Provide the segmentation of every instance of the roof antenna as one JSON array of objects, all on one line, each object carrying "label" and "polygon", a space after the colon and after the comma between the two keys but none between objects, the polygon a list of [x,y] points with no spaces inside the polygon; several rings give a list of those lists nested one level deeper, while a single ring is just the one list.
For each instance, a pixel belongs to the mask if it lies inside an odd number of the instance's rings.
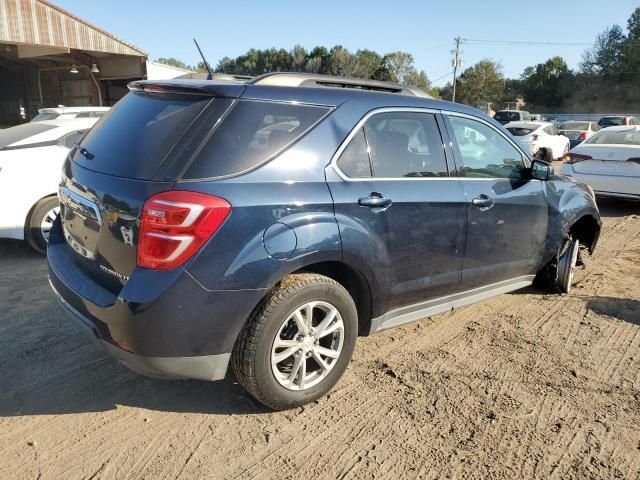
[{"label": "roof antenna", "polygon": [[203,60],[205,66],[208,72],[207,79],[208,80],[212,80],[213,76],[213,73],[201,49],[200,48],[198,43],[195,38],[193,40]]}]

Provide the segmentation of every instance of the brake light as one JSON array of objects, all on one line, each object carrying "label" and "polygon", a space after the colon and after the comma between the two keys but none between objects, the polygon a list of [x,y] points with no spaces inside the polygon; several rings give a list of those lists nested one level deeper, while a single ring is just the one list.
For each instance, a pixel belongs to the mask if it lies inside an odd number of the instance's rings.
[{"label": "brake light", "polygon": [[628,161],[640,164],[640,157],[633,157],[626,160]]},{"label": "brake light", "polygon": [[569,164],[573,164],[578,163],[582,161],[588,160],[592,160],[592,156],[586,155],[570,152],[566,154],[564,159],[564,163]]},{"label": "brake light", "polygon": [[166,270],[174,268],[182,264],[194,255],[202,246],[219,228],[231,212],[231,205],[224,199],[207,194],[185,191],[168,191],[154,195],[145,201],[141,218],[137,254],[137,266],[157,270]]},{"label": "brake light", "polygon": [[577,140],[580,141],[585,141],[587,138],[587,132],[581,132]]}]

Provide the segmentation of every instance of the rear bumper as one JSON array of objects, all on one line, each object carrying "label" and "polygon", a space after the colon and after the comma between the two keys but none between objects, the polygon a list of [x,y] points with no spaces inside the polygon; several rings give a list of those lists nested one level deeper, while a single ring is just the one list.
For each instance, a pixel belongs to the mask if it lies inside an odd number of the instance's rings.
[{"label": "rear bumper", "polygon": [[223,379],[226,374],[231,353],[189,357],[147,357],[128,352],[100,338],[97,330],[94,324],[65,301],[50,281],[55,297],[63,309],[79,328],[85,334],[100,348],[104,350],[121,363],[133,371],[149,377],[168,379],[196,379],[212,381]]},{"label": "rear bumper", "polygon": [[189,378],[211,380],[222,379],[225,375],[230,355],[240,330],[253,309],[264,295],[266,289],[215,291],[206,290],[184,270],[178,268],[173,271],[158,272],[144,269],[135,270],[126,284],[117,295],[103,288],[81,270],[75,263],[75,254],[64,241],[54,225],[48,248],[49,280],[56,297],[66,311],[98,345],[131,369],[144,375],[165,378]]},{"label": "rear bumper", "polygon": [[563,164],[561,168],[560,173],[564,175],[568,175],[580,182],[591,186],[597,196],[604,197],[635,199],[640,199],[640,177],[617,175],[595,174],[588,174],[576,172],[570,164]]}]

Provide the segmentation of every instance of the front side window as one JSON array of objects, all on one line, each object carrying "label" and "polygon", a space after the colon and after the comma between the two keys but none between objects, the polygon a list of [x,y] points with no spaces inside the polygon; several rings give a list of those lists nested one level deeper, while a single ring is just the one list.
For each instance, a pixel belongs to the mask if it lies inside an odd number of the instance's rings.
[{"label": "front side window", "polygon": [[455,141],[454,145],[464,165],[462,169],[466,177],[479,178],[511,178],[518,179],[524,176],[525,165],[521,153],[501,135],[494,129],[478,121],[450,115],[449,119],[452,125]]}]

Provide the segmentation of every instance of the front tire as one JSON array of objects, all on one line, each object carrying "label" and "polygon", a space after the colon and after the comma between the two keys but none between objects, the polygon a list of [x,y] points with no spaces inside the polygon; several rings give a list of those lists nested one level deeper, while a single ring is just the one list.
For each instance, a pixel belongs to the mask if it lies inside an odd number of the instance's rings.
[{"label": "front tire", "polygon": [[349,364],[355,345],[358,330],[357,311],[353,300],[345,288],[334,280],[318,274],[302,273],[288,276],[264,299],[251,316],[240,334],[232,354],[232,365],[239,383],[258,401],[270,408],[280,410],[301,406],[322,397],[337,383]]},{"label": "front tire", "polygon": [[577,239],[569,237],[560,250],[548,264],[539,272],[534,281],[535,286],[544,290],[555,293],[570,293],[572,286],[576,267],[578,263],[579,253],[579,243]]},{"label": "front tire", "polygon": [[57,197],[49,197],[43,199],[36,203],[27,221],[25,233],[25,238],[32,247],[40,253],[46,253],[47,243],[48,243],[49,233],[54,221],[59,213],[59,205]]}]

